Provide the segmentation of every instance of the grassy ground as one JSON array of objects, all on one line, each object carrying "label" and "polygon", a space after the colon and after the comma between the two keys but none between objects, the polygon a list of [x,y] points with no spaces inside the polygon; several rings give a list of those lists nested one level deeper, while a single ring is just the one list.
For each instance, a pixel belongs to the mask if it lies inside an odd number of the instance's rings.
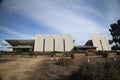
[{"label": "grassy ground", "polygon": [[[1,78],[0,80],[69,80],[70,75],[74,72],[78,70],[80,66],[86,63],[86,64],[90,64],[99,63],[97,62],[102,63],[106,61],[114,61],[114,58],[94,58],[90,59],[90,62],[88,63],[88,59],[81,59],[81,60],[79,59],[73,60],[73,65],[69,66],[60,66],[55,63],[57,63],[57,59],[52,60],[50,57],[46,57],[40,56],[36,58],[12,58],[14,57],[10,58],[0,58],[0,78]],[[119,59],[118,57],[117,60]]]}]

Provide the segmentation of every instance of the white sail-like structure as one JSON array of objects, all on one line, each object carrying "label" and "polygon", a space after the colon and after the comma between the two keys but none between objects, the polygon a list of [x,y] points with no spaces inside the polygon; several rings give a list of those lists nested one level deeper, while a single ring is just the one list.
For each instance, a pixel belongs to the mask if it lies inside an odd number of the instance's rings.
[{"label": "white sail-like structure", "polygon": [[93,46],[97,47],[97,50],[106,51],[112,50],[111,49],[109,43],[105,35],[93,35],[92,38]]},{"label": "white sail-like structure", "polygon": [[49,34],[47,35],[45,35],[45,52],[51,52],[55,49],[52,48],[54,47],[53,44],[54,46],[53,41],[53,35]]},{"label": "white sail-like structure", "polygon": [[73,48],[73,40],[72,35],[68,34],[65,34],[64,37],[64,41],[65,51],[71,51]]},{"label": "white sail-like structure", "polygon": [[73,40],[72,35],[66,34],[65,35],[59,34],[54,35],[52,34],[48,34],[44,35],[40,34],[37,34],[35,40],[34,48],[34,52],[51,52],[55,51],[62,52],[67,51],[67,52],[72,50],[73,48]]},{"label": "white sail-like structure", "polygon": [[43,48],[44,40],[44,35],[40,34],[37,34],[35,38],[34,51],[37,52],[43,52]]},{"label": "white sail-like structure", "polygon": [[63,36],[60,34],[54,36],[55,38],[54,42],[55,40],[55,51],[59,51],[63,52],[64,50],[63,40]]}]

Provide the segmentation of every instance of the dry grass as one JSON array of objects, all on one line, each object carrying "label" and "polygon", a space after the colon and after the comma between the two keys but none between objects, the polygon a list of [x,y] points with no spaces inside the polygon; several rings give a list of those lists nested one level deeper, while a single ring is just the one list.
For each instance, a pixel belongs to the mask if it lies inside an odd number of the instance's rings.
[{"label": "dry grass", "polygon": [[56,65],[57,61],[55,60],[51,60],[47,59],[49,60],[45,60],[42,62],[42,66],[41,64],[36,65],[40,67],[36,67],[36,70],[30,74],[30,78],[29,76],[28,80],[32,79],[30,80],[69,80],[69,77],[72,73],[73,72],[78,70],[80,66],[86,63],[86,64],[91,64],[100,63],[100,64],[106,61],[106,60],[109,61],[114,61],[114,59],[112,58],[106,58],[108,59],[102,58],[100,58],[96,59],[98,58],[94,58],[89,60],[91,61],[88,63],[87,60],[88,59],[81,59],[83,60],[79,59],[72,59],[73,61],[73,65],[69,66],[62,66]]},{"label": "dry grass", "polygon": [[82,59],[86,58],[86,54],[82,53],[81,54],[79,53],[74,53],[73,55],[72,53],[72,58],[75,59]]},{"label": "dry grass", "polygon": [[86,55],[90,57],[91,56],[96,56],[96,53],[92,52],[90,52]]},{"label": "dry grass", "polygon": [[62,53],[56,53],[56,57],[64,57],[64,54]]},{"label": "dry grass", "polygon": [[[31,80],[29,79],[33,80],[63,80],[64,77],[64,80],[67,79],[67,75],[68,77],[71,73],[71,69],[70,71],[71,67],[66,66],[64,67],[57,65],[56,64],[56,60],[52,61],[48,60],[45,60],[42,65],[40,64],[37,65],[41,67],[37,67],[36,69],[31,75],[28,80]],[[62,79],[61,78],[62,76]]]},{"label": "dry grass", "polygon": [[109,58],[113,58],[117,56],[117,54],[115,53],[109,53],[108,56]]},{"label": "dry grass", "polygon": [[69,80],[120,80],[120,64],[119,66],[120,60],[115,61],[113,60],[109,60],[111,59],[107,60],[101,63],[102,62],[93,63],[87,64],[89,63],[84,63],[84,64],[80,66],[78,70],[74,72],[69,76]]},{"label": "dry grass", "polygon": [[[62,66],[56,65],[57,61],[57,60],[53,59],[55,60],[50,60],[50,57],[38,57],[36,58],[18,58],[13,60],[7,61],[0,63],[0,78],[1,78],[0,80],[69,80],[69,77],[72,73],[73,72],[78,70],[80,66],[84,64],[85,63],[91,64],[98,63],[98,62],[101,63],[105,62],[106,60],[109,61],[114,61],[114,58],[94,58],[90,59],[90,62],[88,63],[86,58],[84,59],[72,59],[73,61],[73,65],[69,66]],[[11,59],[10,57],[9,59]],[[118,58],[117,59],[118,61]]]}]

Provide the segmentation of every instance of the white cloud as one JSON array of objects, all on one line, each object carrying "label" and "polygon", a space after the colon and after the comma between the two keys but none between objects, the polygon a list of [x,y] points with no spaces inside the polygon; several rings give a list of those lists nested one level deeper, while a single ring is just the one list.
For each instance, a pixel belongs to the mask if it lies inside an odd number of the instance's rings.
[{"label": "white cloud", "polygon": [[[35,36],[32,36],[18,32],[14,31],[10,29],[6,28],[0,26],[0,29],[9,34],[16,36],[20,38],[31,39],[35,38],[33,37]],[[3,43],[5,43],[4,41]]]},{"label": "white cloud", "polygon": [[8,45],[9,47],[9,45],[6,41],[2,40],[4,41],[0,41],[0,51],[3,50],[5,50]]},{"label": "white cloud", "polygon": [[0,41],[0,51],[12,51],[12,47],[11,49],[12,46],[7,42],[3,40],[4,41]]},{"label": "white cloud", "polygon": [[[41,23],[46,26],[54,29],[61,33],[66,33],[73,34],[77,42],[76,44],[82,41],[90,39],[90,36],[93,34],[100,34],[102,33],[107,34],[109,33],[108,28],[104,27],[103,24],[101,24],[98,22],[93,18],[89,17],[90,15],[94,15],[95,17],[99,17],[104,19],[105,18],[109,19],[110,21],[111,16],[114,13],[118,14],[117,13],[117,8],[116,12],[112,12],[111,13],[111,9],[113,6],[111,8],[110,6],[112,5],[107,4],[110,10],[104,14],[103,14],[94,8],[90,6],[88,6],[81,0],[81,2],[78,0],[73,1],[71,0],[70,1],[66,0],[10,0],[12,1],[5,0],[4,3],[4,8],[12,12],[18,12],[30,19],[34,20],[39,23]],[[12,34],[18,34],[18,36],[25,37],[29,37],[31,36],[25,35],[24,35],[21,33],[20,33],[13,31],[5,29],[4,30],[8,31]],[[116,7],[115,8],[116,5],[114,4],[113,3],[115,9]],[[112,19],[114,17],[113,15]],[[117,2],[116,0],[115,3]],[[117,7],[118,8],[118,5]],[[107,16],[104,16],[105,15]]]},{"label": "white cloud", "polygon": [[2,48],[2,45],[0,45],[0,48]]},{"label": "white cloud", "polygon": [[9,43],[3,40],[2,43],[2,44],[6,45],[10,44]]}]

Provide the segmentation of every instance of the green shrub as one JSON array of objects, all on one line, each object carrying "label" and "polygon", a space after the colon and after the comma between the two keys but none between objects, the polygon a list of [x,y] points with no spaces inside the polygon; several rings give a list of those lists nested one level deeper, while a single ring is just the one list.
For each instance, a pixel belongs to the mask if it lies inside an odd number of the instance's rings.
[{"label": "green shrub", "polygon": [[57,61],[57,65],[64,66],[69,66],[73,64],[73,63],[72,59],[66,58],[62,58]]}]

